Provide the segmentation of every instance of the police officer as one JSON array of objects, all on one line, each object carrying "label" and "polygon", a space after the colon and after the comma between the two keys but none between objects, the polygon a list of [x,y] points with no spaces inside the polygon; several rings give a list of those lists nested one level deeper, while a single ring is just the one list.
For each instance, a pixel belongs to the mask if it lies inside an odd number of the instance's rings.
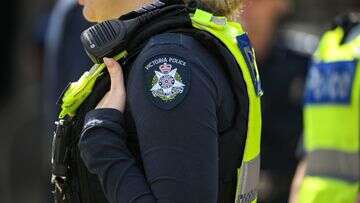
[{"label": "police officer", "polygon": [[[181,33],[173,32],[156,35],[150,39],[132,64],[130,70],[123,71],[122,67],[114,59],[104,58],[111,80],[110,90],[93,111],[87,114],[79,146],[82,158],[90,172],[97,174],[107,198],[110,202],[232,202],[256,202],[256,185],[258,180],[261,125],[260,97],[262,93],[252,47],[242,43],[248,41],[245,34],[238,36],[239,46],[245,54],[241,56],[238,46],[227,45],[234,55],[240,66],[232,69],[239,71],[241,80],[236,81],[236,89],[220,62],[221,58],[214,55],[212,50],[207,49],[194,37]],[[152,1],[149,0],[135,1],[127,0],[83,0],[84,14],[88,20],[97,22],[118,17]],[[229,15],[240,6],[241,0],[224,1],[220,0],[205,0],[196,2],[205,9],[219,15]],[[204,11],[197,11],[192,18],[199,26],[211,30],[215,33],[227,24],[225,18],[217,18]],[[130,135],[135,133],[140,145],[140,162],[136,159],[126,142]],[[233,25],[232,31],[241,30],[241,26]],[[242,162],[240,169],[236,171],[236,166]],[[223,41],[231,44],[235,40]],[[235,99],[238,94],[241,100]]]},{"label": "police officer", "polygon": [[[337,18],[336,24],[333,29],[325,33],[315,54],[313,63],[309,72],[305,97],[304,118],[304,146],[306,153],[303,163],[301,163],[294,181],[294,185],[291,203],[323,203],[327,202],[338,203],[354,203],[359,193],[359,160],[360,142],[359,138],[360,130],[359,126],[360,120],[360,66],[359,62],[360,56],[360,14],[356,13],[353,13]],[[299,187],[299,194],[297,194],[297,187]]]}]

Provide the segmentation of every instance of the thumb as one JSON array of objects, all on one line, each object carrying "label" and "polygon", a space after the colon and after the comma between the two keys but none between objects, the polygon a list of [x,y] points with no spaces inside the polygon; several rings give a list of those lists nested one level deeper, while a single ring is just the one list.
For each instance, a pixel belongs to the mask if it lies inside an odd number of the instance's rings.
[{"label": "thumb", "polygon": [[107,67],[110,76],[111,82],[111,86],[110,91],[115,90],[120,90],[124,89],[124,81],[122,68],[118,62],[111,58],[103,58],[104,62]]}]

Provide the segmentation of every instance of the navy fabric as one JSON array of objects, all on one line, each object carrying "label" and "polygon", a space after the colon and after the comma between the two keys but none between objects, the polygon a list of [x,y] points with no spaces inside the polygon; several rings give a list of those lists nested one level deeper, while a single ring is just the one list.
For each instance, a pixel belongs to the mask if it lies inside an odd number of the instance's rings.
[{"label": "navy fabric", "polygon": [[[128,101],[127,110],[131,113],[135,123],[137,137],[139,141],[142,164],[138,163],[131,153],[126,145],[128,135],[126,123],[121,113],[115,110],[107,109],[94,110],[87,114],[85,125],[79,144],[80,151],[85,164],[91,172],[98,175],[108,200],[112,203],[133,202],[139,203],[164,202],[188,203],[197,202],[218,202],[219,181],[218,144],[219,133],[230,127],[235,111],[234,96],[226,77],[216,59],[192,37],[176,33],[168,33],[154,36],[148,43],[133,64],[127,80],[127,89]],[[183,59],[191,72],[191,85],[185,98],[175,107],[169,110],[160,108],[151,101],[151,94],[147,93],[144,87],[144,69],[148,60],[160,55],[172,55]]]}]

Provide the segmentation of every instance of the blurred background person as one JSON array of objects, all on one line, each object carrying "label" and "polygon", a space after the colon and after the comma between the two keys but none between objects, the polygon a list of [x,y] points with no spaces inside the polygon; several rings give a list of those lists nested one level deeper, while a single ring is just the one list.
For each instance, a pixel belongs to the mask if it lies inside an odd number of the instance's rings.
[{"label": "blurred background person", "polygon": [[[289,16],[292,10],[293,0],[245,0],[245,8],[241,17],[245,27],[249,34],[256,51],[258,64],[262,82],[264,88],[263,107],[262,161],[261,182],[259,198],[260,202],[277,203],[287,203],[290,185],[297,163],[297,159],[295,155],[295,151],[298,139],[302,132],[302,95],[305,77],[306,75],[310,52],[316,44],[316,37],[304,32],[296,31],[284,28],[285,18]],[[302,45],[307,42],[308,47]],[[291,35],[287,34],[292,31]]]},{"label": "blurred background person", "polygon": [[360,65],[359,61],[360,57],[360,13],[351,13],[337,17],[334,27],[325,33],[314,56],[307,80],[304,113],[304,147],[305,153],[294,180],[290,203],[355,203],[359,194],[360,168],[359,163],[360,153],[360,130],[359,126],[360,120]]}]

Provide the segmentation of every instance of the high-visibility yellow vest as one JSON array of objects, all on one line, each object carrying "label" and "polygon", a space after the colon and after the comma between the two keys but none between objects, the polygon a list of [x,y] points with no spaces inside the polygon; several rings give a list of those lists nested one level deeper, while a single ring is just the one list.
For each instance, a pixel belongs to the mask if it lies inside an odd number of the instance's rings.
[{"label": "high-visibility yellow vest", "polygon": [[239,23],[229,22],[223,17],[218,17],[214,16],[210,13],[198,9],[192,17],[193,26],[198,29],[209,32],[221,41],[228,48],[235,58],[237,60],[245,81],[249,98],[249,111],[247,137],[242,164],[238,171],[237,191],[235,201],[237,203],[256,203],[257,195],[257,185],[259,180],[260,164],[260,150],[261,128],[261,105],[260,96],[263,94],[260,86],[260,80],[255,58],[254,50],[251,46],[240,49],[241,45],[240,38],[246,34]]},{"label": "high-visibility yellow vest", "polygon": [[304,118],[304,146],[307,153],[306,161],[307,163],[306,174],[300,189],[299,200],[300,203],[355,203],[359,190],[359,178],[360,106],[360,36],[345,44],[340,45],[344,35],[343,29],[339,27],[325,33],[314,56],[314,61],[309,73],[307,84],[305,97]]}]

